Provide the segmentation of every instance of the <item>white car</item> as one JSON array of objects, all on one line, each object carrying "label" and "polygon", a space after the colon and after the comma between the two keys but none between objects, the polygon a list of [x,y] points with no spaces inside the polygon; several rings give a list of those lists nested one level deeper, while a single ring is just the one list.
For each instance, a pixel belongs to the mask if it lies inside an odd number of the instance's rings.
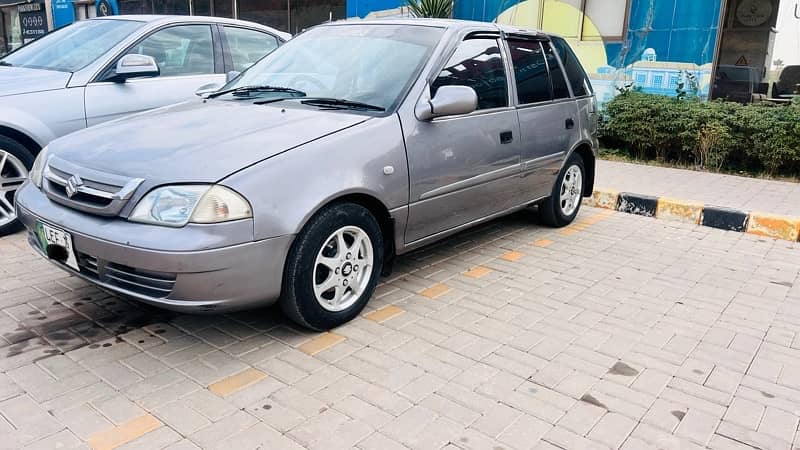
[{"label": "white car", "polygon": [[289,39],[290,35],[268,27],[246,21],[196,16],[117,16],[80,21],[51,33],[7,55],[0,60],[0,236],[16,229],[16,216],[13,206],[14,194],[26,177],[38,152],[53,139],[80,129],[130,114],[187,100],[201,87],[223,86],[228,74],[242,71]]}]

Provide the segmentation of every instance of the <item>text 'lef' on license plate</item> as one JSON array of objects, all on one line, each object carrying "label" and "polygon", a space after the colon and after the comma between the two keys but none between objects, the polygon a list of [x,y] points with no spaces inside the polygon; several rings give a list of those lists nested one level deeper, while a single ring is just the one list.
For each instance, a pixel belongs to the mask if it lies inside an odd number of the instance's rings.
[{"label": "text 'lef' on license plate", "polygon": [[37,223],[37,230],[39,233],[39,237],[42,242],[45,250],[52,258],[53,252],[48,251],[48,247],[53,246],[57,246],[63,248],[66,255],[66,259],[60,261],[75,270],[79,270],[79,268],[75,254],[71,235],[65,231],[41,222]]}]

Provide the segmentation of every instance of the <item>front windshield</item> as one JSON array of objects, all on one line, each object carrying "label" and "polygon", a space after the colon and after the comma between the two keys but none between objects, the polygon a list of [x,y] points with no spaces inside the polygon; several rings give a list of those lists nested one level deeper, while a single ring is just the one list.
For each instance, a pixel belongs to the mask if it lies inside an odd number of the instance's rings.
[{"label": "front windshield", "polygon": [[[292,93],[261,91],[252,93],[262,98],[285,98],[298,97],[339,99],[373,105],[388,111],[394,107],[440,40],[444,30],[439,28],[420,26],[368,24],[346,24],[313,28],[291,40],[271,53],[232,82],[225,89],[253,86],[276,86],[301,91]],[[227,100],[234,97],[220,97]]]},{"label": "front windshield", "polygon": [[108,51],[144,24],[137,21],[104,19],[80,21],[60,29],[38,39],[10,54],[2,59],[3,65],[70,72],[74,72],[86,66]]}]

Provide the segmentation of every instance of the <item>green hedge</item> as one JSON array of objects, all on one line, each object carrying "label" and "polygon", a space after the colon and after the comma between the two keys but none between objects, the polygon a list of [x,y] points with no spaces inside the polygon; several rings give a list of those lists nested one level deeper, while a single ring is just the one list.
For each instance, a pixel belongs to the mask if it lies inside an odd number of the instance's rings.
[{"label": "green hedge", "polygon": [[605,105],[600,120],[600,141],[605,148],[623,149],[633,159],[655,159],[667,163],[693,164],[709,170],[747,171],[753,173],[764,172],[770,175],[797,176],[800,171],[800,102],[782,106],[766,105],[742,105],[726,101],[703,102],[693,98],[681,99],[626,90]]}]

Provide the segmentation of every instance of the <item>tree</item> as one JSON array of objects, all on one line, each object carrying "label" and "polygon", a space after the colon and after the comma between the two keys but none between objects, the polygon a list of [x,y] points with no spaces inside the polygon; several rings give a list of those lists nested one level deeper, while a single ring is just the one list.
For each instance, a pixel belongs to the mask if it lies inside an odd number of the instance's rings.
[{"label": "tree", "polygon": [[408,0],[408,8],[415,17],[422,18],[450,18],[452,13],[453,5],[453,0]]},{"label": "tree", "polygon": [[782,59],[778,58],[773,61],[773,65],[778,69],[782,68],[784,66],[784,62]]}]

